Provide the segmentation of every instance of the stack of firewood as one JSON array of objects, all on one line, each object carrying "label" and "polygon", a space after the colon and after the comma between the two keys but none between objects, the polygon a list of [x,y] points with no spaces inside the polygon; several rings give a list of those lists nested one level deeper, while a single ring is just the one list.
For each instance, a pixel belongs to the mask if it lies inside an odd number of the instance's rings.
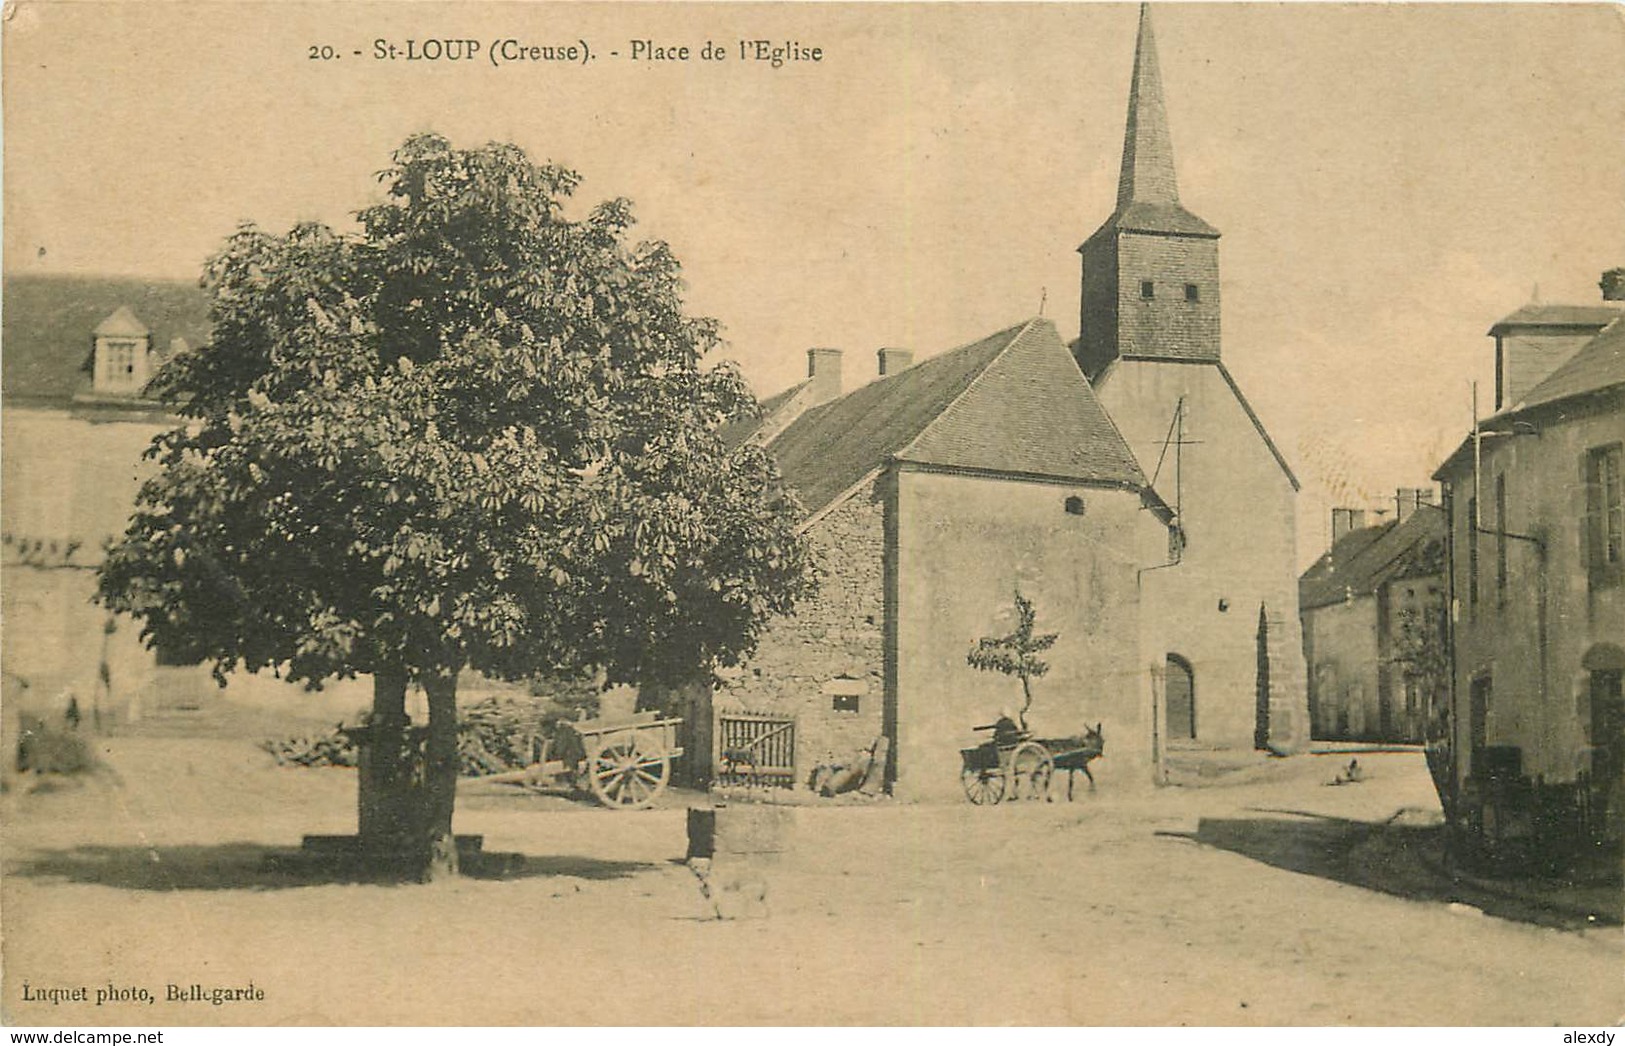
[{"label": "stack of firewood", "polygon": [[[458,746],[463,776],[482,776],[527,767],[538,759],[543,739],[550,735],[557,721],[566,717],[566,710],[548,698],[523,696],[510,698],[487,698],[460,710]],[[267,739],[260,744],[281,766],[357,766],[359,751],[342,731],[342,724],[319,735]]]},{"label": "stack of firewood", "polygon": [[260,747],[272,755],[279,766],[357,766],[359,754],[357,748],[341,730],[341,725],[319,735],[269,739],[260,742]]}]

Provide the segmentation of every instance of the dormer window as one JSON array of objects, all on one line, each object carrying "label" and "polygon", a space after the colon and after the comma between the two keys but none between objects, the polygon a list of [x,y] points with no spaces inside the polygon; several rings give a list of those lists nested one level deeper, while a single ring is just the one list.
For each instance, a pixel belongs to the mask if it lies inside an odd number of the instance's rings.
[{"label": "dormer window", "polygon": [[116,340],[108,339],[103,342],[102,351],[105,356],[104,367],[108,384],[127,385],[134,383],[136,355],[139,343],[132,340]]},{"label": "dormer window", "polygon": [[94,387],[96,391],[123,394],[136,394],[146,385],[150,377],[150,332],[127,307],[120,307],[95,329]]},{"label": "dormer window", "polygon": [[1200,301],[1200,296],[1199,285],[1192,283],[1185,284],[1185,301],[1194,303]]},{"label": "dormer window", "polygon": [[1150,300],[1154,299],[1155,293],[1155,286],[1153,281],[1142,281],[1140,285],[1141,298],[1144,300]]}]

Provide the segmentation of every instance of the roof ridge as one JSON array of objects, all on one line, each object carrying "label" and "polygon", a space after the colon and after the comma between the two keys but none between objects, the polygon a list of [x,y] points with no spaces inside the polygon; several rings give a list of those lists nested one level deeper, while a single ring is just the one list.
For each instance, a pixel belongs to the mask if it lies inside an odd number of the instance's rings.
[{"label": "roof ridge", "polygon": [[1229,386],[1248,417],[1285,474],[1294,491],[1301,491],[1301,484],[1294,471],[1264,425],[1237,382],[1222,360],[1212,360]]},{"label": "roof ridge", "polygon": [[[1139,458],[1109,410],[1100,402],[1093,383],[1077,361],[1077,356],[1068,350],[1068,355],[1091,394],[1096,396],[1096,400],[1102,414],[1139,472],[1142,488],[1155,496],[1161,501],[1161,495],[1157,493]],[[1100,376],[1104,377],[1116,361],[1114,357],[1102,369]],[[1170,506],[1170,510],[1177,519],[1177,511]]]},{"label": "roof ridge", "polygon": [[[1034,317],[1021,324],[1019,330],[971,376],[971,380],[937,411],[931,419],[914,434],[909,441],[892,453],[891,458],[899,458],[906,454],[960,402],[978,385],[990,368],[1030,331],[1035,324],[1041,321],[1041,317]],[[960,348],[967,348],[981,342],[970,342]],[[1016,328],[1005,328],[1010,331]]]}]

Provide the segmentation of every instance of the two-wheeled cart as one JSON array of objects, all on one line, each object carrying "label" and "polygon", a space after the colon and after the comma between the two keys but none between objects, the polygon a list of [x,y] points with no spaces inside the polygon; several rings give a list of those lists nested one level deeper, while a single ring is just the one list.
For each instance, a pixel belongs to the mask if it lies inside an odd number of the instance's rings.
[{"label": "two-wheeled cart", "polygon": [[679,718],[661,718],[657,712],[643,712],[621,719],[561,722],[555,736],[543,742],[538,760],[527,767],[481,778],[486,781],[516,784],[541,791],[591,792],[603,805],[620,811],[647,808],[665,790],[671,777],[671,761],[684,753],[677,743],[677,728],[683,721]]},{"label": "two-wheeled cart", "polygon": [[1062,738],[1037,738],[1007,720],[999,724],[974,728],[994,731],[994,738],[974,747],[961,749],[962,763],[961,779],[966,795],[974,805],[993,805],[1007,799],[1048,799],[1051,782],[1057,769],[1068,771],[1067,799],[1072,799],[1072,780],[1077,772],[1084,772],[1093,788],[1093,777],[1087,763],[1103,754],[1104,743],[1100,726],[1088,730],[1081,736]]}]

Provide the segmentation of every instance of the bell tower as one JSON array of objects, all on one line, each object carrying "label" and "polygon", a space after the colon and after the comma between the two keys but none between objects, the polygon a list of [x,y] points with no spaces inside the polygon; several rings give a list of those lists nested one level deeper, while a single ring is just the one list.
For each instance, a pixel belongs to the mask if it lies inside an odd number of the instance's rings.
[{"label": "bell tower", "polygon": [[1218,361],[1220,352],[1220,316],[1217,230],[1181,206],[1149,4],[1141,5],[1116,207],[1110,218],[1078,248],[1082,258],[1080,337],[1075,350],[1081,368],[1092,379],[1117,358]]}]

